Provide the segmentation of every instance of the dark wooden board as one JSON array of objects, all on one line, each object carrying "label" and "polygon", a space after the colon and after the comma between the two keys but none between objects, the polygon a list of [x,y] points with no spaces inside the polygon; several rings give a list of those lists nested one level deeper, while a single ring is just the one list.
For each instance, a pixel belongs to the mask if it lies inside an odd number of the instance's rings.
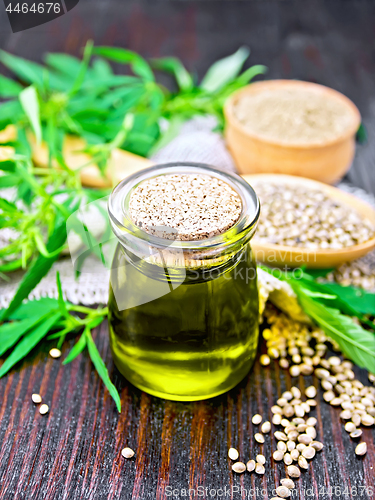
[{"label": "dark wooden board", "polygon": [[[191,488],[190,498],[218,498],[220,488],[243,487],[245,491],[227,496],[228,488],[221,498],[255,498],[250,489],[258,488],[256,498],[271,498],[274,485],[284,474],[284,466],[268,461],[265,477],[246,474],[240,477],[232,475],[227,457],[228,446],[235,445],[245,460],[262,448],[254,444],[251,417],[257,411],[270,418],[270,407],[291,381],[287,373],[276,368],[261,368],[257,362],[249,377],[227,394],[213,400],[185,404],[165,401],[146,395],[127,383],[114,369],[109,350],[107,325],[103,324],[93,336],[121,395],[123,409],[120,415],[85,354],[67,367],[48,357],[46,345],[41,347],[0,382],[0,496],[1,500],[146,499],[184,498],[182,488]],[[344,92],[359,106],[369,133],[369,143],[358,147],[356,159],[348,177],[353,183],[375,193],[375,120],[374,95],[375,68],[374,47],[375,3],[371,1],[274,1],[83,0],[68,14],[49,24],[13,35],[4,11],[0,7],[0,48],[38,61],[45,51],[64,51],[77,55],[87,39],[93,38],[97,44],[111,44],[131,48],[146,56],[175,55],[181,58],[189,69],[201,76],[210,63],[246,44],[252,48],[250,64],[261,63],[269,67],[268,78],[298,78],[319,82]],[[365,489],[375,485],[375,435],[373,430],[364,430],[369,450],[364,460],[354,456],[354,444],[343,429],[337,410],[322,402],[317,411],[319,437],[325,442],[325,448],[312,463],[310,470],[303,475],[296,499],[374,499]],[[31,401],[31,394],[36,391],[41,393],[51,408],[50,415],[42,417]],[[136,458],[126,462],[119,453],[127,444],[136,450]],[[268,459],[275,448],[275,441],[268,436],[263,450]],[[216,490],[216,497],[201,491],[198,487]],[[180,496],[168,496],[168,486],[175,488]],[[318,383],[307,376],[305,384]],[[73,342],[64,346],[64,356]],[[268,495],[261,495],[265,487]]]},{"label": "dark wooden board", "polygon": [[[248,491],[258,487],[258,498],[271,498],[273,488],[285,474],[285,466],[274,462],[271,456],[276,447],[276,440],[267,434],[265,445],[258,445],[252,437],[258,428],[251,423],[252,414],[258,413],[271,420],[271,407],[283,391],[291,387],[291,380],[287,371],[279,369],[278,364],[265,368],[257,362],[249,376],[229,393],[211,400],[189,403],[165,401],[143,393],[126,382],[113,367],[109,346],[107,324],[103,324],[93,336],[121,395],[122,413],[118,415],[114,403],[98,377],[86,353],[66,367],[49,357],[47,346],[42,347],[21,366],[0,382],[0,499],[15,500],[144,499],[186,498],[182,490],[191,488],[190,498],[210,498],[209,494],[197,495],[205,489],[230,491],[234,494],[223,498],[253,498]],[[313,461],[298,483],[298,494],[292,498],[309,499],[352,499],[373,500],[370,488],[375,486],[375,430],[364,430],[364,439],[369,443],[366,458],[357,458],[354,453],[355,444],[345,431],[339,417],[340,412],[324,402],[319,390],[319,406],[311,414],[318,418],[318,437],[326,447]],[[231,471],[227,453],[229,446],[236,446],[243,461],[261,452],[267,457],[266,476],[246,475],[236,476]],[[32,392],[39,392],[50,407],[50,414],[42,417],[31,400]],[[135,459],[125,460],[121,455],[121,449],[128,445],[136,451]],[[302,377],[297,381],[301,389],[307,384],[320,385],[314,377]],[[64,357],[74,340],[62,350]],[[246,488],[246,493],[240,494],[235,488]],[[330,487],[334,494],[321,494]],[[178,497],[169,496],[175,490]],[[367,378],[361,373],[362,382]]]}]

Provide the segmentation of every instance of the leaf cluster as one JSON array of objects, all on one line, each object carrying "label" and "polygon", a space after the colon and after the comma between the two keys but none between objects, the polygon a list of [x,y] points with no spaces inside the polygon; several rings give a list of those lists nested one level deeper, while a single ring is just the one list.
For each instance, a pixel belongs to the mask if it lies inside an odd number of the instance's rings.
[{"label": "leaf cluster", "polygon": [[57,340],[57,346],[61,347],[67,335],[81,333],[77,342],[63,362],[65,365],[73,360],[87,347],[91,359],[98,373],[114,400],[119,412],[121,411],[121,404],[118,392],[109,377],[108,372],[92,337],[91,331],[105,319],[108,311],[106,307],[94,309],[81,306],[76,306],[64,300],[62,292],[59,274],[57,272],[58,299],[48,298],[43,298],[39,300],[34,300],[19,304],[6,311],[8,320],[0,326],[0,356],[10,352],[0,369],[0,377],[4,376],[11,368],[27,356],[34,347],[46,337],[51,331],[55,331],[47,337],[51,340]]}]

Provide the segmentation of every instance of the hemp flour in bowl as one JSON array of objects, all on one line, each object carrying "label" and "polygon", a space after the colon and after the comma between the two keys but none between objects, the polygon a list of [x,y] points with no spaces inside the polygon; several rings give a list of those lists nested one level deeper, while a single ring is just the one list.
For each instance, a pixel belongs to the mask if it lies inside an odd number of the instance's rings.
[{"label": "hemp flour in bowl", "polygon": [[355,134],[360,124],[360,114],[355,105],[346,97],[333,89],[312,83],[289,80],[272,80],[252,84],[234,93],[227,102],[225,108],[227,142],[239,170],[242,174],[255,173],[279,173],[302,176],[328,183],[334,183],[343,176],[350,166],[354,155],[355,143]]}]

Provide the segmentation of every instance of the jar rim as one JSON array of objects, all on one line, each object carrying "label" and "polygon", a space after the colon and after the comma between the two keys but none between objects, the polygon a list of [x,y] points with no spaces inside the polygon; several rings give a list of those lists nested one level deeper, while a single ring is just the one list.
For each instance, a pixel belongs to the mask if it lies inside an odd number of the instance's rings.
[{"label": "jar rim", "polygon": [[[135,173],[121,181],[111,192],[108,203],[108,212],[113,231],[120,241],[129,233],[154,247],[161,248],[176,246],[183,250],[202,250],[208,247],[224,246],[238,241],[243,237],[255,232],[260,213],[260,202],[253,188],[237,174],[221,170],[206,164],[191,162],[172,162],[163,164],[158,164]],[[140,183],[150,178],[161,175],[180,174],[188,174],[191,173],[215,177],[229,184],[240,196],[242,204],[241,214],[235,224],[220,234],[198,240],[172,240],[159,237],[145,231],[136,225],[130,217],[128,204],[131,193]]]}]

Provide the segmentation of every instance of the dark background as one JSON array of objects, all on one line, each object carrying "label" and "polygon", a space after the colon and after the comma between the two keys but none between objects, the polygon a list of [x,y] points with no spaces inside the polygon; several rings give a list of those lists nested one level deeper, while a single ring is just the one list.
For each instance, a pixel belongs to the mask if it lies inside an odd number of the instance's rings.
[{"label": "dark background", "polygon": [[265,64],[270,68],[266,78],[293,78],[318,82],[332,87],[344,93],[356,103],[361,112],[368,131],[369,141],[367,145],[359,147],[354,166],[348,177],[352,182],[375,193],[375,173],[374,169],[375,147],[375,2],[370,0],[318,1],[263,1],[209,0],[205,1],[185,0],[80,0],[79,4],[67,14],[47,24],[18,33],[12,34],[5,10],[0,7],[0,48],[38,61],[46,51],[63,51],[77,55],[88,39],[93,39],[96,44],[104,44],[130,48],[147,57],[171,55],[180,57],[189,70],[196,71],[200,77],[214,60],[231,53],[244,44],[250,47],[252,52],[248,64]]},{"label": "dark background", "polygon": [[[103,324],[94,332],[94,339],[121,396],[123,411],[118,415],[113,402],[94,370],[86,353],[67,366],[48,357],[48,346],[44,344],[0,382],[0,500],[83,500],[135,499],[166,500],[167,485],[175,488],[222,487],[267,488],[269,494],[285,474],[284,466],[270,461],[276,442],[267,437],[264,447],[255,444],[252,436],[256,431],[250,420],[256,411],[271,419],[270,408],[283,391],[296,382],[276,365],[264,369],[257,363],[249,376],[229,393],[213,400],[187,404],[164,401],[140,392],[125,381],[114,368],[109,349],[107,324]],[[253,50],[248,64],[262,63],[269,67],[268,78],[299,78],[328,85],[344,93],[358,105],[368,130],[369,143],[358,147],[356,159],[348,177],[353,183],[375,193],[375,2],[362,0],[337,2],[307,1],[186,1],[82,0],[71,12],[48,24],[13,35],[4,10],[0,4],[0,48],[39,61],[45,51],[64,51],[77,55],[90,37],[97,43],[130,48],[147,57],[174,55],[180,57],[187,67],[201,76],[212,62],[246,44]],[[312,414],[318,418],[318,436],[325,444],[324,451],[315,458],[308,472],[304,473],[293,498],[311,500],[373,500],[373,495],[365,490],[375,484],[375,437],[373,429],[364,429],[364,436],[370,448],[364,460],[354,455],[355,444],[344,430],[337,410],[322,402]],[[247,474],[237,477],[232,474],[226,454],[231,445],[237,446],[244,460],[262,451],[267,457],[266,475],[262,477]],[[41,417],[31,401],[32,392],[40,392],[51,409],[48,416]],[[126,444],[136,450],[136,457],[129,462],[121,458],[121,450]],[[298,385],[320,384],[314,377],[300,377]],[[64,344],[63,358],[75,342],[71,341]],[[247,500],[248,496],[236,494],[232,498]],[[367,375],[360,373],[361,380],[366,383]],[[209,498],[190,495],[190,499]]]}]

